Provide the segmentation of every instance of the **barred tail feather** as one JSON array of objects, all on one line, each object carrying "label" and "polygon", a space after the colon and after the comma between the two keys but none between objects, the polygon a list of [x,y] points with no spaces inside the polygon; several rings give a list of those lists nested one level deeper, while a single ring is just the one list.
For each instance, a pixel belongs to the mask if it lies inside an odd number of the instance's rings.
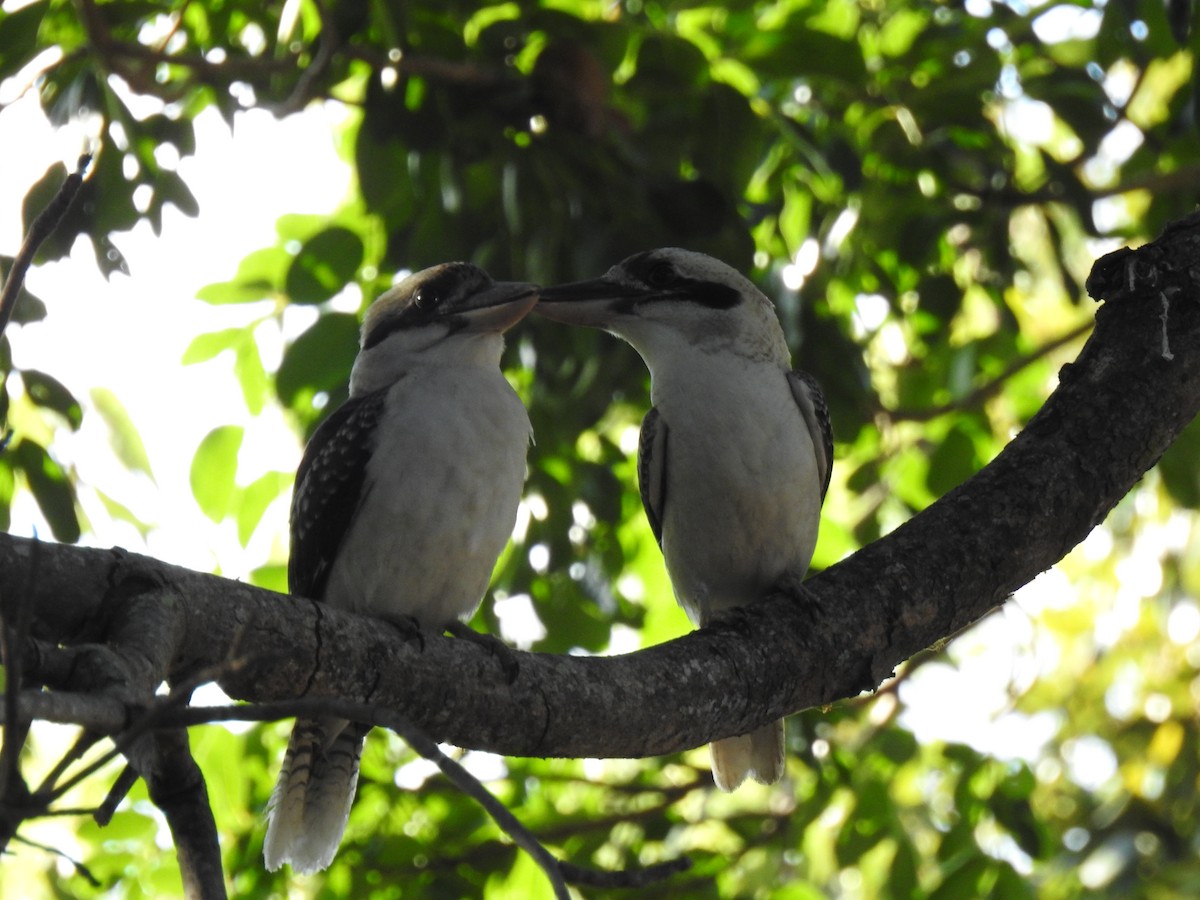
[{"label": "barred tail feather", "polygon": [[748,777],[762,784],[773,784],[781,778],[785,767],[785,739],[784,720],[780,719],[750,733],[714,742],[710,746],[713,775],[716,786],[723,791],[729,792],[735,789]]},{"label": "barred tail feather", "polygon": [[294,726],[280,774],[268,806],[268,824],[264,845],[265,868],[274,872],[288,862],[297,873],[306,874],[326,868],[334,857],[346,826],[359,772],[359,761],[366,729],[345,720],[325,718],[316,720],[299,719]]}]

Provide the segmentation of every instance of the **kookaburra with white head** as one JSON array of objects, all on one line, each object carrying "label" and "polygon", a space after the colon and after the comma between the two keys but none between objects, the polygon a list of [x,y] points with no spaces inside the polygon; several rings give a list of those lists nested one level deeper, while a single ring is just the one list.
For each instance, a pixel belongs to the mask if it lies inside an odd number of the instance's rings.
[{"label": "kookaburra with white head", "polygon": [[[638,351],[650,370],[652,404],[642,423],[638,460],[640,489],[645,511],[663,552],[676,597],[694,622],[703,627],[717,612],[761,599],[785,576],[802,576],[809,564],[817,538],[820,510],[830,477],[832,442],[826,404],[813,378],[794,369],[772,302],[744,276],[715,258],[681,249],[661,249],[630,256],[598,279],[542,289],[537,311],[557,321],[602,328],[624,339]],[[766,784],[780,779],[784,768],[784,731],[781,719],[747,734],[714,742],[711,747],[714,782],[724,790],[734,790],[747,776]]]},{"label": "kookaburra with white head", "polygon": [[[289,592],[347,610],[440,629],[476,610],[513,527],[522,490],[531,428],[526,410],[500,370],[504,331],[521,319],[537,302],[534,284],[495,282],[478,267],[457,261],[412,274],[381,296],[367,311],[347,400],[318,427],[307,447],[297,473],[291,513]],[[271,871],[288,862],[299,873],[328,867],[341,840],[353,798],[365,729],[342,719],[297,720],[271,803],[263,856]]]}]

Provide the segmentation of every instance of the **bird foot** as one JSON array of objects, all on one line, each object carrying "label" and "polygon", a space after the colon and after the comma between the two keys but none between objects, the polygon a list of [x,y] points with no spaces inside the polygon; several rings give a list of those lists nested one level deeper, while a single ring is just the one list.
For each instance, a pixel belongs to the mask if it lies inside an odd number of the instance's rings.
[{"label": "bird foot", "polygon": [[391,617],[387,620],[401,635],[406,642],[418,641],[422,653],[425,648],[425,633],[419,621],[413,616],[400,614]]},{"label": "bird foot", "polygon": [[446,631],[456,638],[469,641],[486,649],[501,666],[508,684],[512,684],[518,676],[520,666],[514,650],[498,638],[492,635],[476,631],[460,621],[453,621],[446,626]]}]

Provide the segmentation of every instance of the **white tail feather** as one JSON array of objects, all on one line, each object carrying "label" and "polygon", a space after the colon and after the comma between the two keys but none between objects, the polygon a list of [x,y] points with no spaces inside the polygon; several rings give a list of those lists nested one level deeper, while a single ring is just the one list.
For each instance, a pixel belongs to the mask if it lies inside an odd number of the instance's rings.
[{"label": "white tail feather", "polygon": [[365,734],[364,728],[339,719],[296,720],[280,774],[268,806],[268,824],[264,845],[264,859],[267,870],[275,871],[288,862],[297,873],[306,874],[326,868],[335,855],[345,829],[357,782],[360,755]]},{"label": "white tail feather", "polygon": [[785,741],[784,720],[780,719],[750,733],[714,742],[710,746],[714,782],[721,791],[732,792],[748,777],[762,784],[773,784],[781,778],[785,767]]}]

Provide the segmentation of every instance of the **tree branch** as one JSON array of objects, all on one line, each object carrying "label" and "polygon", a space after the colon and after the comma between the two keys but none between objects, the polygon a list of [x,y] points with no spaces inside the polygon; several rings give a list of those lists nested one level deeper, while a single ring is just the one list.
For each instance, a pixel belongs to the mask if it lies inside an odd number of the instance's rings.
[{"label": "tree branch", "polygon": [[[805,583],[782,585],[779,593],[678,640],[618,658],[580,658],[515,652],[520,671],[511,685],[486,649],[438,636],[414,643],[376,621],[242,584],[136,557],[116,558],[110,552],[65,546],[43,547],[32,635],[61,643],[103,639],[115,610],[111,584],[130,563],[170,589],[172,609],[187,629],[167,672],[175,680],[225,658],[238,637],[256,652],[219,681],[229,695],[246,700],[288,699],[307,688],[312,696],[338,696],[394,709],[436,740],[516,756],[633,757],[673,752],[751,729],[770,719],[874,689],[903,660],[981,617],[1062,556],[1100,522],[1200,410],[1200,306],[1195,272],[1200,270],[1200,217],[1191,217],[1141,249],[1100,261],[1088,289],[1107,299],[1079,359],[1061,371],[1060,385],[1028,426],[990,465],[902,527]],[[34,542],[6,536],[0,543],[0,592],[19,590]]]},{"label": "tree branch", "polygon": [[[295,82],[284,97],[263,102],[280,117],[300,111],[309,100],[322,95],[320,82],[328,76],[340,53],[345,59],[365,62],[378,72],[389,68],[401,73],[449,83],[476,84],[493,84],[502,80],[504,72],[480,65],[406,53],[395,58],[367,47],[347,44],[337,35],[332,16],[324,3],[315,4],[323,26],[315,46],[300,53],[288,49],[282,56],[228,55],[218,61],[196,53],[168,52],[164,41],[153,47],[115,37],[105,21],[102,10],[94,0],[80,0],[81,19],[86,29],[91,50],[103,68],[119,75],[140,93],[166,100],[176,100],[179,92],[177,79],[162,81],[154,77],[154,68],[161,66],[171,66],[186,70],[192,78],[212,87],[226,88],[235,81],[245,81],[259,88],[280,76],[295,76]],[[305,65],[305,55],[310,53],[312,58]]]},{"label": "tree branch", "polygon": [[226,893],[217,832],[202,773],[190,753],[187,729],[156,730],[152,736],[153,762],[138,772],[146,781],[151,800],[163,813],[168,823],[176,849],[187,900],[224,900]]},{"label": "tree branch", "polygon": [[[187,749],[187,727],[221,721],[270,721],[293,716],[333,716],[387,728],[402,738],[417,753],[436,764],[453,787],[479,804],[511,840],[534,859],[550,880],[556,897],[568,898],[567,883],[614,887],[640,887],[660,881],[689,868],[690,861],[683,857],[659,865],[619,871],[601,871],[558,860],[486,787],[459,763],[442,752],[436,743],[395,711],[382,707],[324,698],[316,698],[239,706],[181,707],[173,695],[150,705],[132,726],[122,732],[116,749],[93,763],[69,783],[76,783],[131,745],[145,742],[147,734],[155,750],[149,765],[141,754],[151,798],[166,816],[178,849],[187,897],[224,897],[216,833],[202,777]],[[62,721],[52,695],[32,692],[25,698],[33,717]],[[98,821],[109,815],[113,795],[120,796],[132,786],[128,767],[96,815]],[[128,710],[112,716],[111,703],[100,703],[101,714],[82,713],[94,723],[107,713],[110,727],[116,731],[129,716]],[[696,788],[695,784],[673,792],[672,800]],[[78,705],[97,698],[73,694]],[[51,814],[44,805],[38,814]]]},{"label": "tree branch", "polygon": [[40,212],[31,225],[0,291],[0,336],[4,332],[10,319],[29,267],[38,249],[64,218],[82,185],[84,176],[92,158],[89,153],[79,158],[76,171],[68,176],[51,202]]}]

